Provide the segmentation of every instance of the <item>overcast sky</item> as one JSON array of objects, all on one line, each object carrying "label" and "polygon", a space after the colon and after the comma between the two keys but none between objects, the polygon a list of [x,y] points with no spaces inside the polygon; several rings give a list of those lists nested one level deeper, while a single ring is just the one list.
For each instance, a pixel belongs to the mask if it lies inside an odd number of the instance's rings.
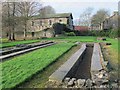
[{"label": "overcast sky", "polygon": [[46,5],[50,5],[51,6],[55,9],[56,13],[66,13],[71,12],[73,15],[74,20],[79,18],[80,14],[87,8],[90,7],[94,8],[94,13],[96,13],[96,11],[102,8],[103,8],[110,11],[110,13],[111,15],[113,11],[117,11],[118,9],[118,4],[119,0],[101,0],[97,2],[97,0],[68,0],[70,1],[66,0],[43,0],[43,3],[46,7]]},{"label": "overcast sky", "polygon": [[[84,10],[89,7],[93,8],[93,14],[95,14],[97,10],[105,8],[103,9],[105,9],[109,11],[112,16],[113,11],[118,11],[118,3],[120,0],[98,0],[100,1],[94,0],[9,0],[12,1],[19,1],[17,2],[22,1],[34,1],[38,2],[36,1],[40,2],[42,1],[44,6],[50,5],[51,6],[55,9],[56,13],[72,13],[74,21],[75,20],[80,18],[80,14],[84,12],[82,11],[86,11]],[[2,0],[4,1],[6,0]]]}]

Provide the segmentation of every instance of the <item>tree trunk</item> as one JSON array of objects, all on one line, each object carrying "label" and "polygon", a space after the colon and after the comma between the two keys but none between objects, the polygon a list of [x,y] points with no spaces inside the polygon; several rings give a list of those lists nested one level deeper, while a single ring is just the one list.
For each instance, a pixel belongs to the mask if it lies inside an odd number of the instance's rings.
[{"label": "tree trunk", "polygon": [[27,35],[26,31],[27,33],[27,25],[25,20],[25,24],[24,28],[25,26],[24,33],[24,40],[26,40]]},{"label": "tree trunk", "polygon": [[15,35],[14,31],[14,27],[13,25],[12,34],[12,40],[15,40]]},{"label": "tree trunk", "polygon": [[8,27],[9,31],[8,36],[8,40],[12,41],[11,34],[10,26]]},{"label": "tree trunk", "polygon": [[15,35],[14,37],[15,33],[14,35],[15,25],[15,2],[13,2],[13,19],[12,32],[12,40],[15,40]]},{"label": "tree trunk", "polygon": [[8,21],[9,19],[8,24],[8,30],[9,34],[8,32],[9,37],[8,35],[8,40],[12,41],[10,40],[12,40],[11,36],[11,32],[10,23],[10,19],[9,21],[10,17],[10,10],[9,12],[10,8],[9,3],[8,1],[8,12],[7,10],[8,16]]}]

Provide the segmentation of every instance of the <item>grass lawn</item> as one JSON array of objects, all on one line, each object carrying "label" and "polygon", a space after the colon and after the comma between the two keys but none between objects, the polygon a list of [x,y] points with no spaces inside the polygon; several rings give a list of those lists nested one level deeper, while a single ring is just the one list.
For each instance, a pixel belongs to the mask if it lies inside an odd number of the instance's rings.
[{"label": "grass lawn", "polygon": [[71,42],[109,42],[113,44],[111,45],[110,48],[118,52],[118,40],[116,39],[106,38],[107,40],[106,41],[98,40],[97,41],[97,37],[89,36],[69,36],[65,37],[59,37],[53,38],[41,39],[44,40],[49,40],[62,41],[60,40]]},{"label": "grass lawn", "polygon": [[118,47],[118,40],[109,38],[107,38],[109,43],[110,42],[113,44],[110,46],[106,46],[107,49],[109,53],[108,57],[110,58],[110,62],[113,68],[117,70],[118,69],[118,65],[120,61],[119,62],[118,56],[120,55],[119,51],[120,53],[119,49],[120,50]]},{"label": "grass lawn", "polygon": [[23,40],[21,41],[17,41],[5,42],[1,44],[0,43],[0,48],[10,47],[14,46],[18,44],[26,44],[30,43],[39,42],[41,40],[24,40],[26,41]]},{"label": "grass lawn", "polygon": [[10,41],[7,39],[9,38],[1,38],[1,41],[2,43]]},{"label": "grass lawn", "polygon": [[[62,41],[60,40],[73,42],[79,41],[82,42],[95,42],[96,41],[96,37],[88,36],[74,36],[70,37],[58,37],[54,38],[40,39],[43,40],[49,40]],[[12,41],[10,42],[9,40],[9,42],[5,39],[1,40],[4,42],[1,44],[0,43],[0,48],[10,47],[14,46],[18,44],[25,44],[37,42],[41,41],[39,40],[29,40],[23,41],[25,40],[19,41]]]},{"label": "grass lawn", "polygon": [[2,63],[0,63],[0,67],[2,64],[2,84],[0,84],[1,87],[4,88],[12,88],[19,84],[20,83],[26,80],[26,79],[31,77],[32,75],[37,73],[37,72],[42,70],[52,62],[54,61],[60,56],[68,50],[75,44],[72,43],[60,43],[58,44],[44,48],[36,50],[37,51],[33,51],[29,53],[22,55],[18,57],[15,57],[12,59]]},{"label": "grass lawn", "polygon": [[96,37],[88,36],[68,36],[64,37],[60,37],[52,38],[42,39],[45,40],[49,40],[62,41],[60,40],[64,41],[75,42],[95,42],[96,41]]}]

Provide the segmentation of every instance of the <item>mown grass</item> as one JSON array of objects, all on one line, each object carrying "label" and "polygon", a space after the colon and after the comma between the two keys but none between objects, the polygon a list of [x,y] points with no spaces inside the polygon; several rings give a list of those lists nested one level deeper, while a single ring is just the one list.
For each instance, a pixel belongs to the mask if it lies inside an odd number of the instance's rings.
[{"label": "mown grass", "polygon": [[62,41],[76,42],[107,42],[112,43],[111,48],[117,51],[118,51],[118,40],[116,39],[109,38],[105,37],[106,39],[106,41],[101,40],[97,40],[97,37],[91,36],[68,36],[66,37],[61,37],[51,38],[41,39],[44,40],[54,40],[59,41],[64,40]]},{"label": "mown grass", "polygon": [[10,41],[7,39],[9,38],[1,38],[1,41],[2,43]]},{"label": "mown grass", "polygon": [[8,41],[10,42],[5,42],[1,44],[0,43],[0,48],[10,47],[14,46],[18,44],[27,44],[37,42],[41,41],[39,40],[24,40],[20,41],[10,41],[12,42]]},{"label": "mown grass", "polygon": [[111,48],[112,49],[118,51],[118,40],[117,39],[107,38],[106,36],[106,41],[101,40],[97,40],[97,37],[91,36],[69,36],[65,37],[61,37],[51,38],[41,39],[44,40],[52,40],[59,41],[64,40],[62,41],[76,42],[107,42],[112,43]]},{"label": "mown grass", "polygon": [[118,39],[114,39],[108,38],[108,41],[112,43],[111,48],[113,50],[117,52],[118,52],[119,48],[118,50]]},{"label": "mown grass", "polygon": [[52,40],[59,41],[63,40],[64,41],[77,42],[96,42],[96,37],[90,36],[67,36],[65,37],[66,36],[62,37],[50,38],[42,39],[45,40]]},{"label": "mown grass", "polygon": [[109,58],[111,58],[109,60],[113,69],[118,70],[118,66],[120,63],[118,62],[120,62],[118,58],[119,54],[120,55],[119,51],[120,53],[118,43],[119,41],[116,39],[107,38],[109,43],[110,41],[112,45],[108,46],[106,46],[107,49],[109,54],[108,57]]},{"label": "mown grass", "polygon": [[60,56],[68,50],[75,44],[72,43],[60,43],[58,44],[44,48],[40,49],[37,50],[23,55],[18,57],[14,57],[14,58],[8,61],[1,63],[0,66],[2,65],[2,84],[0,86],[2,86],[2,88],[12,88],[19,84],[20,83],[24,81],[28,78],[30,78],[33,74],[37,73],[37,72],[42,70],[52,62],[54,61]]}]

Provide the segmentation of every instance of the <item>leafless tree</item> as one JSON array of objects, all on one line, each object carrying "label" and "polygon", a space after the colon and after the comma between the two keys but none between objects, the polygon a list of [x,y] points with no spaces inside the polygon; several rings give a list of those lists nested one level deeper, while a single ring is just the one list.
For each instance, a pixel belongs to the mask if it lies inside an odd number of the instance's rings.
[{"label": "leafless tree", "polygon": [[[16,16],[15,17],[16,10],[16,2],[3,2],[2,5],[2,21],[3,25],[2,23],[3,28],[2,26],[3,30],[4,28],[7,29],[9,30],[6,30],[7,34],[9,40],[15,40],[15,34],[14,34],[16,19],[15,20]],[[6,28],[6,27],[7,27],[8,28]]]},{"label": "leafless tree", "polygon": [[46,7],[41,8],[39,12],[41,17],[45,17],[50,14],[55,14],[56,13],[53,7],[49,6],[44,6]]},{"label": "leafless tree", "polygon": [[99,9],[101,10],[98,10],[96,14],[93,15],[91,22],[93,24],[101,24],[99,23],[103,22],[104,19],[108,17],[109,17],[109,11],[104,9]]},{"label": "leafless tree", "polygon": [[80,16],[79,23],[79,25],[86,26],[90,26],[91,22],[90,24],[91,21],[91,18],[93,10],[93,8],[92,7],[88,7]]},{"label": "leafless tree", "polygon": [[24,26],[24,38],[28,37],[27,36],[27,20],[31,18],[31,16],[38,14],[38,12],[41,8],[41,5],[43,5],[39,2],[32,2],[34,1],[28,2],[11,2],[6,0],[6,2],[3,2],[2,5],[2,25],[4,30],[2,31],[5,32],[6,32],[9,40],[15,40],[15,29],[16,25],[21,25],[21,27]]},{"label": "leafless tree", "polygon": [[20,16],[21,17],[21,21],[24,26],[24,39],[26,39],[27,35],[27,20],[32,16],[38,14],[38,12],[40,9],[42,5],[41,3],[37,2],[19,2],[17,9],[17,13],[19,17]]}]

